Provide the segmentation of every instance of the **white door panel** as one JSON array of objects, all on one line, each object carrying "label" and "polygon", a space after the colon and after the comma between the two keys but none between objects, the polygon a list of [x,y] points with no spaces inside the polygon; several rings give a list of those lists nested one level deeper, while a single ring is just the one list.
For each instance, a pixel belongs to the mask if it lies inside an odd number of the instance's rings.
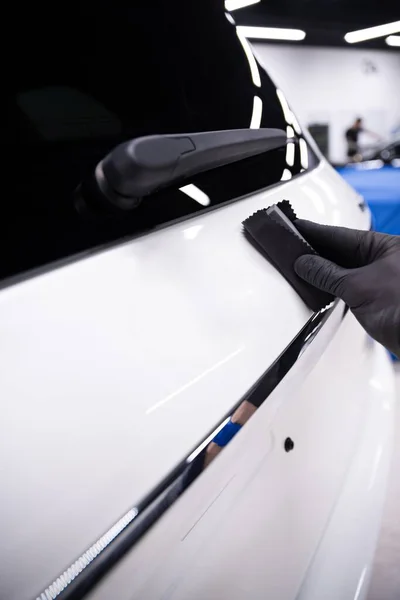
[{"label": "white door panel", "polygon": [[[243,238],[241,221],[257,210],[287,197],[300,216],[323,222],[368,228],[369,215],[359,210],[357,194],[324,162],[318,169],[291,182],[49,272],[1,291],[0,298],[0,393],[4,407],[0,431],[0,466],[3,490],[1,520],[2,533],[8,541],[7,554],[0,562],[0,581],[5,581],[4,593],[9,600],[29,598],[33,589],[42,589],[124,513],[137,503],[213,428],[285,348],[309,318],[311,313],[280,274]],[[20,527],[28,496],[30,520]],[[17,566],[24,563],[27,577],[21,578]],[[64,543],[53,544],[55,536]]]},{"label": "white door panel", "polygon": [[386,495],[387,478],[391,462],[395,419],[393,414],[397,408],[393,371],[385,349],[377,344],[373,344],[374,351],[370,354],[365,374],[370,392],[365,399],[365,425],[360,431],[360,442],[351,462],[346,479],[325,532],[298,596],[297,600],[364,600],[367,596],[377,539],[380,528],[380,519]]},{"label": "white door panel", "polygon": [[[310,565],[317,561],[320,543],[322,561],[315,570],[317,577],[322,563],[324,577],[315,578],[311,569],[306,583],[315,594],[309,596],[306,587],[301,599],[322,598],[327,585],[347,593],[328,596],[339,600],[353,600],[360,576],[360,566],[366,558],[370,561],[378,525],[377,506],[382,500],[386,469],[382,468],[375,486],[364,487],[367,475],[369,485],[378,467],[371,463],[360,469],[360,456],[372,457],[384,447],[382,460],[388,465],[394,393],[387,359],[376,344],[368,343],[367,336],[353,317],[349,314],[328,349],[318,361],[336,326],[339,313],[337,308],[329,321],[291,371],[226,449],[167,512],[135,548],[90,595],[90,600],[105,600],[115,594],[122,600],[145,598],[149,600],[185,600],[266,599],[293,600],[299,591]],[[351,528],[352,535],[364,544],[358,551],[354,543],[346,559],[346,526]],[[332,555],[340,558],[343,568],[348,567],[337,581],[331,581],[336,567],[328,562]],[[370,528],[366,530],[364,518],[354,519],[364,502],[367,506]],[[283,448],[284,439],[289,435],[295,443],[294,451],[286,453]],[[387,377],[386,389],[378,389],[383,380]],[[375,426],[372,436],[370,428],[373,421]],[[359,475],[351,480],[356,468]],[[347,492],[348,480],[352,486]]]}]

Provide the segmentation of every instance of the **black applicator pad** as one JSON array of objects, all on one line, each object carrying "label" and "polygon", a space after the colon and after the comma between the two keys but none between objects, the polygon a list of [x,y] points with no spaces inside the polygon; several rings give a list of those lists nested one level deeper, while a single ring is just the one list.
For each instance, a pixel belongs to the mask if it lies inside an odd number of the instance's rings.
[{"label": "black applicator pad", "polygon": [[318,254],[308,243],[298,231],[295,226],[296,215],[289,202],[285,200],[269,208],[258,211],[243,222],[245,235],[252,245],[264,255],[285,278],[292,286],[303,300],[312,310],[317,311],[323,308],[334,300],[333,296],[321,291],[304,281],[295,273],[294,264],[299,257],[306,254]]}]

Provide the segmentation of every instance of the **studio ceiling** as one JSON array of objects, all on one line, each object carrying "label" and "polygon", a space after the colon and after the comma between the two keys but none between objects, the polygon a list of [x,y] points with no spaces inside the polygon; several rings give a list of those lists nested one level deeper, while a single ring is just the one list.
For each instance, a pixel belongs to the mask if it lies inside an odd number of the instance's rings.
[{"label": "studio ceiling", "polygon": [[[342,45],[351,46],[343,40],[345,33],[350,31],[400,20],[400,6],[398,2],[383,0],[366,0],[362,2],[349,2],[349,0],[261,0],[261,2],[235,11],[232,13],[238,25],[243,25],[298,28],[306,31],[307,35],[305,43],[313,45],[338,46]],[[385,49],[399,52],[399,48],[388,48],[383,37],[370,41],[352,45],[351,47],[364,47]]]}]

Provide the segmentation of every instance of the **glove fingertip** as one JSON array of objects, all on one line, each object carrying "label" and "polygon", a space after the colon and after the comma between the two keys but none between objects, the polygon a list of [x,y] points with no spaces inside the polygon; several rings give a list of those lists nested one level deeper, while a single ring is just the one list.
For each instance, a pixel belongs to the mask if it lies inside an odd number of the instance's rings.
[{"label": "glove fingertip", "polygon": [[294,264],[294,269],[297,275],[301,277],[306,279],[308,274],[312,271],[316,264],[316,259],[320,258],[314,255],[308,254],[310,255],[303,255],[296,260]]}]

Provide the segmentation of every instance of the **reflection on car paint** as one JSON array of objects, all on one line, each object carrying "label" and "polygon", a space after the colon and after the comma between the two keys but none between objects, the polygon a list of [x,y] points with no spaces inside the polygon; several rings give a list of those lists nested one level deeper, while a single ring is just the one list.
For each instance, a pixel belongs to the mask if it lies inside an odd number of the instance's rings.
[{"label": "reflection on car paint", "polygon": [[[291,343],[222,421],[204,439],[149,495],[130,510],[110,529],[106,532],[47,588],[37,596],[37,600],[79,600],[106,574],[125,553],[129,551],[142,536],[206,469],[240,431],[286,375],[313,340],[331,314],[338,305],[338,300],[314,315]],[[284,440],[282,448],[287,451],[287,440]],[[290,450],[295,451],[293,440]],[[227,434],[226,429],[231,429]]]}]

